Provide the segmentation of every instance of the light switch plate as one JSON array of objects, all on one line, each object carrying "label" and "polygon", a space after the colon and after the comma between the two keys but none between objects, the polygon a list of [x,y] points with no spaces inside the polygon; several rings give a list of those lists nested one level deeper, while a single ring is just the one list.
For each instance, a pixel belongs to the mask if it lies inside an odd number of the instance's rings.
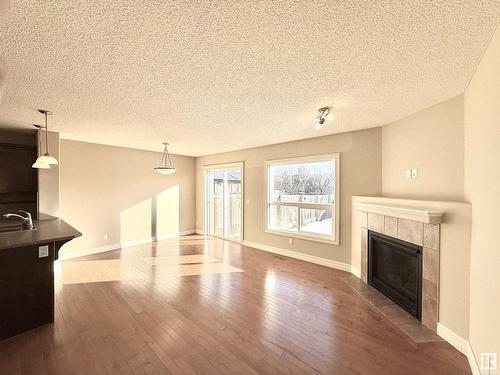
[{"label": "light switch plate", "polygon": [[38,256],[39,258],[48,257],[49,253],[49,246],[47,245],[43,245],[45,246],[40,246],[38,250],[39,250],[38,253],[39,253]]}]

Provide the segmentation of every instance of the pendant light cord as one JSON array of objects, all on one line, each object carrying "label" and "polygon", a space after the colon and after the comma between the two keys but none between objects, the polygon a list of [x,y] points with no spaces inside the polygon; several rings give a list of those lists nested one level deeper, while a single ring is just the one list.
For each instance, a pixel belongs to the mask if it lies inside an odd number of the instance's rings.
[{"label": "pendant light cord", "polygon": [[38,145],[39,149],[38,152],[38,156],[41,156],[42,155],[42,151],[41,136],[40,127],[37,127],[37,131]]},{"label": "pendant light cord", "polygon": [[172,164],[169,152],[168,151],[168,142],[167,145],[165,147],[167,155],[169,165],[172,166]]},{"label": "pendant light cord", "polygon": [[166,141],[164,144],[165,146],[160,165],[164,165],[164,167],[167,167],[167,162],[171,167],[172,165],[172,164],[170,156],[168,150],[168,144]]},{"label": "pendant light cord", "polygon": [[48,143],[48,135],[47,118],[48,114],[49,113],[45,112],[45,136],[46,150],[46,154],[49,154]]},{"label": "pendant light cord", "polygon": [[165,151],[163,151],[161,160],[160,165],[160,166],[167,165],[164,162],[165,158],[166,148],[166,144],[164,150]]}]

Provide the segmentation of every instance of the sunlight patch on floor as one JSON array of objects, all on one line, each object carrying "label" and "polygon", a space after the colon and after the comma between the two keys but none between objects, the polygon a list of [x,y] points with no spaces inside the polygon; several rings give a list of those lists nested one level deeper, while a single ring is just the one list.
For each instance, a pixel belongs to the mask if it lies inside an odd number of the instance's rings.
[{"label": "sunlight patch on floor", "polygon": [[176,265],[180,264],[201,263],[207,263],[220,262],[220,260],[216,258],[203,254],[198,254],[194,255],[175,255],[167,256],[149,257],[145,257],[141,259],[143,260],[151,265]]},{"label": "sunlight patch on floor", "polygon": [[179,255],[156,257],[148,257],[132,259],[115,259],[99,260],[77,261],[64,261],[60,263],[60,268],[56,273],[60,273],[58,278],[62,284],[72,284],[117,281],[138,280],[142,280],[151,278],[153,269],[167,278],[170,277],[178,277],[198,275],[202,276],[209,275],[226,273],[243,272],[243,270],[224,263],[217,259],[204,254],[198,254],[196,255]]}]

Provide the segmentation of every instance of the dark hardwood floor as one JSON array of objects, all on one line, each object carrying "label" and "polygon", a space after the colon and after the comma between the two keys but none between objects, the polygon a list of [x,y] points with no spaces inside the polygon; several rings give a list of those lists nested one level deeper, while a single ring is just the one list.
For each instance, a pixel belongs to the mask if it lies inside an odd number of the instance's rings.
[{"label": "dark hardwood floor", "polygon": [[392,374],[453,375],[470,374],[466,358],[445,342],[416,344],[381,314],[373,309],[343,281],[348,273],[275,255],[217,239],[205,239],[199,235],[179,238],[62,262],[56,268],[56,313],[55,324],[43,327],[0,343],[0,374],[320,374]]}]

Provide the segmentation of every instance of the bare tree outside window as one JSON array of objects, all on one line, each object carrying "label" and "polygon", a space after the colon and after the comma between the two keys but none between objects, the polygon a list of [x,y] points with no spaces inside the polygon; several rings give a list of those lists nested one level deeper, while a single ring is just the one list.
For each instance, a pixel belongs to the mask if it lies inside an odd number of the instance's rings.
[{"label": "bare tree outside window", "polygon": [[268,227],[276,230],[317,234],[323,236],[333,236],[336,176],[334,159],[291,163],[289,164],[281,162],[275,165],[270,161],[268,165],[268,204]]}]

